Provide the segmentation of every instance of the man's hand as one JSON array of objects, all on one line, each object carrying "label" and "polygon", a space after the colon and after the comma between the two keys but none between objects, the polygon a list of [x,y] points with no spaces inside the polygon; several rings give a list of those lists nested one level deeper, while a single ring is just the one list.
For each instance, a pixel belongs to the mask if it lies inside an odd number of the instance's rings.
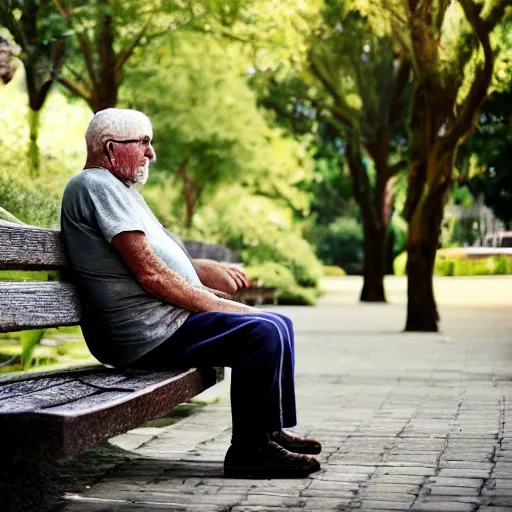
[{"label": "man's hand", "polygon": [[230,263],[220,263],[212,260],[204,259],[193,259],[192,262],[202,283],[209,288],[221,291],[233,297],[242,288],[248,287],[249,283],[244,271],[240,266]]}]

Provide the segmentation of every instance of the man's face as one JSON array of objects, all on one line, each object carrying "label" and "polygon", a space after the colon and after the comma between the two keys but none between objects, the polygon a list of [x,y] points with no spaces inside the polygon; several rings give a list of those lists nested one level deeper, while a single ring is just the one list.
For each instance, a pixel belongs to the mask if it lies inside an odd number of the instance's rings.
[{"label": "man's face", "polygon": [[139,138],[129,139],[114,139],[107,141],[105,148],[106,153],[112,166],[112,170],[116,177],[126,184],[145,184],[148,177],[149,164],[156,160],[155,152],[151,144],[151,135],[146,135]]}]

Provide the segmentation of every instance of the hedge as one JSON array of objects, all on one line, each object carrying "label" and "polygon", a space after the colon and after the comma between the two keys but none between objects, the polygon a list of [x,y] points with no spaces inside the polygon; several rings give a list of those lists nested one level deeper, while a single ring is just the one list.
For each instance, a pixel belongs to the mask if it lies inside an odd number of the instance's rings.
[{"label": "hedge", "polygon": [[[451,250],[444,250],[442,249],[437,252],[434,270],[434,275],[439,276],[467,276],[490,275],[508,275],[512,274],[512,256],[504,255],[497,255],[481,257],[469,257],[462,251],[458,252]],[[403,252],[394,259],[394,267],[395,275],[402,276],[406,274],[407,253]]]}]

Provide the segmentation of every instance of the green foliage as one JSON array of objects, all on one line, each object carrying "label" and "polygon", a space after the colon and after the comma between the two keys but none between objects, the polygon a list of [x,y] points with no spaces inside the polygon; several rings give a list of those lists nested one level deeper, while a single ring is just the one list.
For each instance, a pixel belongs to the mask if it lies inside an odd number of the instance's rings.
[{"label": "green foliage", "polygon": [[11,82],[0,89],[0,152],[2,156],[2,165],[0,169],[0,206],[28,224],[50,227],[58,227],[60,199],[65,184],[70,177],[82,168],[85,160],[85,148],[82,142],[90,114],[87,108],[80,104],[69,104],[65,96],[56,89],[51,93],[41,113],[41,127],[39,140],[41,161],[39,178],[35,179],[30,176],[27,148],[29,144],[29,132],[26,120],[28,109],[26,95],[24,91],[24,70],[19,70]]},{"label": "green foliage", "polygon": [[[242,69],[249,64],[236,46],[222,45],[212,36],[195,34],[178,36],[172,45],[160,46],[151,59],[145,60],[142,66],[128,75],[127,80],[133,88],[124,92],[123,103],[149,113],[154,126],[154,144],[157,155],[157,165],[154,172],[160,175],[156,181],[169,182],[180,191],[178,199],[184,208],[183,223],[189,229],[192,224],[192,217],[199,206],[204,203],[225,183],[241,183],[254,192],[284,201],[295,209],[307,212],[309,207],[307,196],[296,186],[309,179],[312,167],[311,160],[303,142],[283,136],[280,130],[270,127],[257,107],[255,95],[248,87]],[[139,85],[145,87],[146,94],[140,95],[137,91]]]},{"label": "green foliage", "polygon": [[27,224],[40,226],[57,228],[59,223],[60,197],[54,193],[42,193],[29,183],[23,185],[11,179],[0,179],[0,205],[9,212],[22,221]]},{"label": "green foliage", "polygon": [[505,222],[512,222],[512,173],[510,169],[512,158],[512,126],[510,122],[512,115],[512,85],[509,85],[508,91],[500,93],[494,93],[484,106],[478,127],[463,149],[466,154],[473,154],[476,158],[473,168],[475,172],[472,177],[470,173],[469,188],[476,195],[482,194],[486,205],[492,209],[496,216]]},{"label": "green foliage", "polygon": [[402,253],[395,257],[393,264],[394,272],[395,275],[400,276],[405,276],[406,274],[407,254],[406,252],[402,252]]},{"label": "green foliage", "polygon": [[257,266],[248,267],[244,269],[250,281],[256,281],[264,286],[276,287],[278,304],[297,305],[314,305],[316,301],[317,293],[314,289],[303,287],[298,285],[292,273],[289,269],[278,263],[269,261]]},{"label": "green foliage", "polygon": [[317,290],[307,287],[296,286],[295,288],[285,291],[279,295],[278,299],[278,303],[282,305],[300,305],[311,306],[315,305],[318,294]]},{"label": "green foliage", "polygon": [[33,330],[23,331],[20,333],[21,351],[21,366],[24,371],[29,368],[31,364],[31,360],[34,350],[40,342],[45,333],[45,329],[39,329],[37,330]]},{"label": "green foliage", "polygon": [[225,191],[199,212],[194,234],[195,238],[206,239],[225,245],[237,251],[246,265],[255,266],[271,261],[281,264],[290,270],[298,284],[305,286],[317,286],[322,275],[322,268],[311,247],[293,227],[291,211],[264,197],[249,195],[237,187],[229,192]]},{"label": "green foliage", "polygon": [[343,268],[339,267],[340,266],[328,265],[324,265],[323,267],[323,271],[325,276],[336,277],[342,277],[346,275],[346,273]]},{"label": "green foliage", "polygon": [[363,235],[362,226],[358,223],[356,219],[348,217],[340,217],[327,226],[313,226],[307,234],[307,238],[316,246],[316,252],[318,256],[324,264],[340,266],[350,273],[361,270],[364,259],[363,244]]},{"label": "green foliage", "polygon": [[[463,252],[455,253],[451,250],[439,250],[436,257],[434,275],[439,276],[463,276],[496,275],[508,275],[512,274],[512,256],[504,255],[497,255],[485,257],[466,257]],[[394,263],[395,274],[403,276],[406,272],[407,254],[404,252],[395,258]]]},{"label": "green foliage", "polygon": [[244,268],[247,276],[250,281],[256,281],[263,286],[268,286],[276,288],[280,292],[290,289],[297,286],[294,276],[290,270],[279,263],[269,261],[257,266],[251,266]]},{"label": "green foliage", "polygon": [[60,279],[60,271],[53,270],[51,271],[23,271],[19,270],[17,271],[7,270],[9,271],[0,270],[0,281],[8,280],[19,281],[51,281]]}]

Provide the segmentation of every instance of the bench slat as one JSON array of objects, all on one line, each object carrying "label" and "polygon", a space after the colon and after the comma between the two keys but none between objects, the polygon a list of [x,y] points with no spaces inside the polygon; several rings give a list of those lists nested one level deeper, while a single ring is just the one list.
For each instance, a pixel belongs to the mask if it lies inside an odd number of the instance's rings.
[{"label": "bench slat", "polygon": [[26,381],[7,384],[0,386],[0,401],[21,396],[25,396],[31,393],[42,391],[71,381],[71,378],[67,377],[52,377],[54,378],[28,380]]},{"label": "bench slat", "polygon": [[86,412],[93,408],[104,408],[105,406],[123,399],[126,398],[127,392],[125,391],[105,391],[89,396],[85,397],[69,404],[59,405],[46,409],[45,412],[57,414],[62,413],[68,415],[71,413],[81,413]]},{"label": "bench slat", "polygon": [[50,327],[64,325],[73,325],[79,322],[81,315],[81,305],[75,289],[71,283],[61,282],[7,282],[0,282],[0,332],[7,332],[35,328]]},{"label": "bench slat", "polygon": [[[104,367],[97,368],[76,372],[76,376],[66,373],[74,380],[54,388],[66,391],[57,395],[70,394],[68,386],[77,386],[78,391],[73,394],[73,401],[66,405],[55,405],[51,408],[48,401],[37,402],[45,409],[34,409],[30,412],[0,412],[0,430],[5,441],[2,451],[5,456],[22,456],[32,458],[48,458],[54,460],[77,452],[87,447],[138,426],[146,421],[167,413],[175,406],[193,397],[222,379],[224,370],[211,368],[168,371],[164,372],[136,371],[122,372]],[[123,391],[114,383],[111,391],[103,391],[82,383],[85,375],[103,377],[121,376],[125,378],[136,390]],[[11,402],[16,405],[20,398],[4,400],[0,404]],[[33,393],[29,398],[41,398],[37,393]],[[46,378],[52,378],[47,372]],[[0,386],[11,386],[7,383]],[[83,392],[83,398],[78,397]]]},{"label": "bench slat", "polygon": [[116,370],[112,370],[111,376],[102,372],[84,376],[79,378],[79,381],[102,389],[113,390],[136,391],[161,383],[163,376],[168,379],[183,373],[183,370],[172,370],[164,372],[154,372],[148,373],[147,371],[128,369],[121,374]]},{"label": "bench slat", "polygon": [[40,270],[45,269],[58,269],[67,266],[63,242],[60,231],[16,224],[0,221],[0,269]]},{"label": "bench slat", "polygon": [[91,386],[77,382],[71,381],[58,386],[54,386],[25,396],[23,395],[0,401],[0,413],[6,413],[6,414],[37,411],[70,403],[76,400],[98,393],[97,389]]}]

